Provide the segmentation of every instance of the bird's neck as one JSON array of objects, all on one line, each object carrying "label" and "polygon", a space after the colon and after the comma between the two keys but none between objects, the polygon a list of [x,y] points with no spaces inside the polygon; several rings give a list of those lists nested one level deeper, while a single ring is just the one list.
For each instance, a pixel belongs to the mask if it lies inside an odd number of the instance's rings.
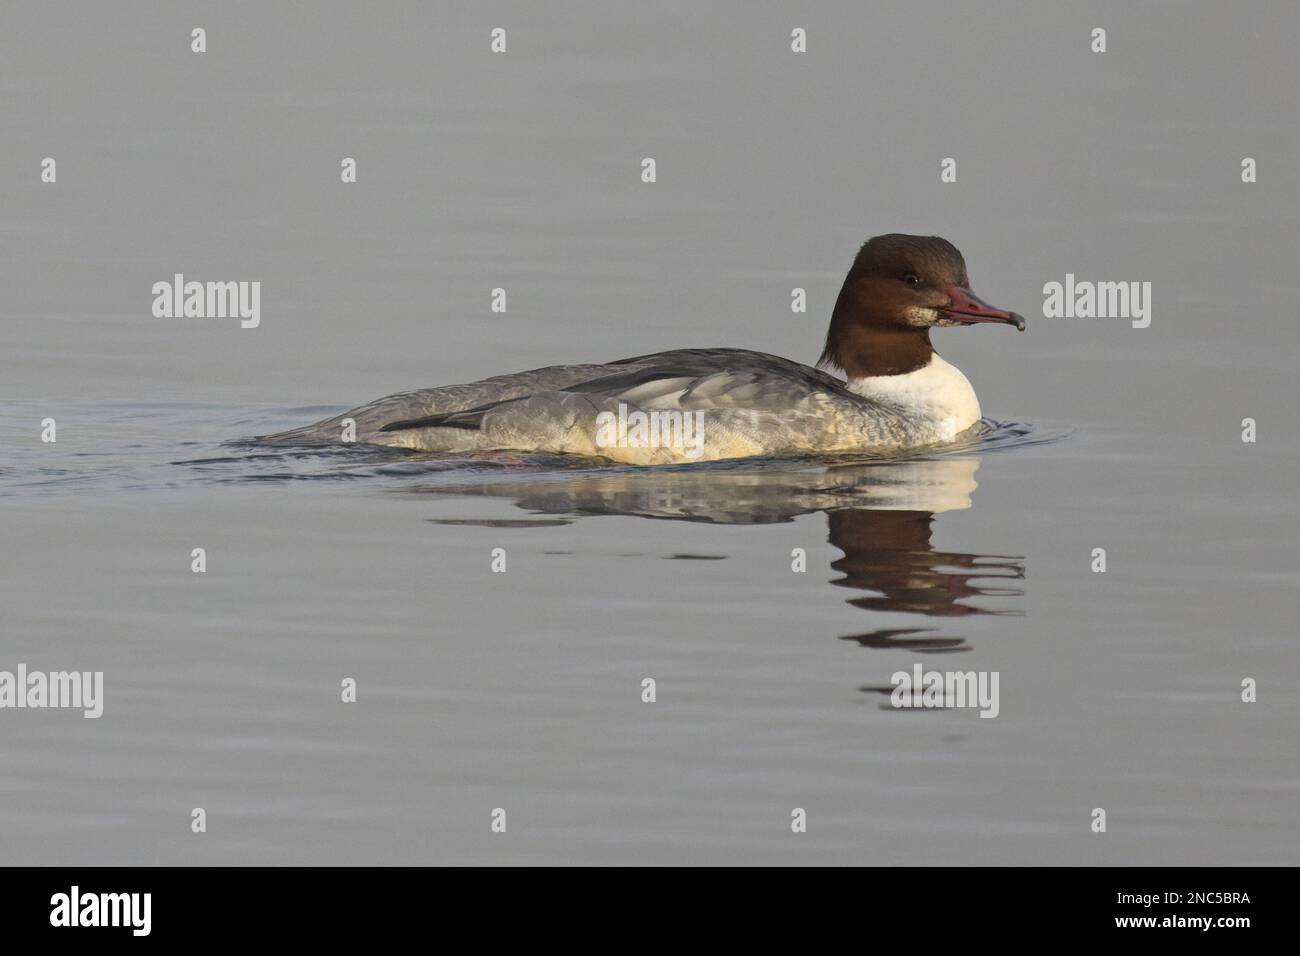
[{"label": "bird's neck", "polygon": [[846,388],[862,397],[897,410],[911,423],[926,430],[929,441],[946,441],[978,422],[981,417],[981,409],[975,391],[964,374],[931,350],[929,360],[919,368],[896,374],[850,376]]},{"label": "bird's neck", "polygon": [[934,355],[927,328],[873,328],[849,321],[838,310],[829,329],[824,351],[818,366],[842,369],[848,379],[904,374],[924,368]]}]

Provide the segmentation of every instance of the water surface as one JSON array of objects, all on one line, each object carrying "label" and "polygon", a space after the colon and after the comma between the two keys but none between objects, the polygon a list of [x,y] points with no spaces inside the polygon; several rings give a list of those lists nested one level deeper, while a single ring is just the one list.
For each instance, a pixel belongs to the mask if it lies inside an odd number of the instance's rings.
[{"label": "water surface", "polygon": [[[0,289],[0,666],[105,671],[105,713],[0,712],[0,859],[14,863],[873,863],[1296,864],[1300,813],[1300,663],[1295,634],[1299,469],[1295,252],[1300,243],[1293,4],[1210,5],[1182,17],[1159,5],[828,3],[801,11],[751,4],[614,9],[607,4],[227,4],[217,8],[11,2],[0,8]],[[296,453],[230,442],[306,422],[388,393],[558,362],[613,359],[667,348],[736,346],[814,361],[844,272],[863,239],[887,231],[942,234],[964,251],[977,292],[1030,318],[1025,335],[994,327],[936,332],[937,349],[970,376],[989,418],[1012,423],[964,449],[903,460],[765,461],[651,470],[505,455],[443,460],[358,448]],[[263,324],[154,318],[149,288],[179,271],[199,280],[261,280]],[[881,689],[916,665],[1000,673],[1000,713],[894,710]],[[1153,321],[1037,319],[1044,282],[1079,279],[1153,282]],[[509,54],[487,53],[488,30],[509,29]],[[1093,56],[1087,38],[1104,20],[1111,51]],[[788,52],[792,26],[808,29],[808,54]],[[208,28],[209,53],[188,51],[194,25]],[[43,156],[58,158],[58,184],[38,181]],[[358,159],[358,183],[339,183],[341,157]],[[1259,182],[1240,182],[1241,157],[1258,159]],[[658,159],[658,182],[639,181],[644,156]],[[959,181],[940,184],[939,161],[952,156]],[[808,811],[808,832],[790,833],[793,807]],[[508,289],[509,311],[489,312],[495,287]],[[194,806],[208,811],[207,833],[189,831]],[[494,807],[508,810],[507,834],[489,830]],[[1258,681],[1259,703],[1240,702],[1243,679]],[[1107,834],[1090,832],[1093,808],[1108,811]],[[790,312],[792,288],[807,290],[808,312]],[[57,443],[40,442],[44,418],[57,420]]]}]

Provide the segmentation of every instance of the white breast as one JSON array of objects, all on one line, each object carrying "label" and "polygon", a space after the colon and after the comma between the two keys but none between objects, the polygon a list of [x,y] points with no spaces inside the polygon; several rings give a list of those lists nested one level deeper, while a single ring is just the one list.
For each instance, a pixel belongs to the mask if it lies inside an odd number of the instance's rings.
[{"label": "white breast", "polygon": [[918,428],[920,442],[948,441],[978,422],[981,417],[981,409],[973,387],[961,371],[934,353],[926,366],[909,373],[849,379],[847,388],[864,397],[898,409]]}]

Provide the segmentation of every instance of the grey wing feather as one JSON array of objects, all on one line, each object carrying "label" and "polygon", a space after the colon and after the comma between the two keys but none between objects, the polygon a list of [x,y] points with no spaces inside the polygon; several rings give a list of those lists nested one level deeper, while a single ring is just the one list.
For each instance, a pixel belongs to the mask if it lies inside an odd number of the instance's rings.
[{"label": "grey wing feather", "polygon": [[[856,449],[900,443],[906,424],[898,415],[847,390],[843,382],[818,370],[773,355],[737,349],[687,349],[635,357],[603,365],[557,366],[487,379],[477,383],[397,394],[309,427],[269,437],[274,441],[337,441],[339,423],[348,416],[356,421],[356,440],[430,450],[517,449],[602,455],[593,443],[600,412],[667,409],[702,413],[707,458]],[[647,462],[666,460],[649,455]]]},{"label": "grey wing feather", "polygon": [[393,394],[313,424],[258,438],[260,442],[275,444],[332,444],[339,442],[345,418],[355,421],[355,440],[362,443],[374,441],[387,425],[466,410],[532,394],[538,391],[564,388],[604,373],[607,367],[603,363],[545,367],[517,373],[496,376],[472,383],[437,387]]}]

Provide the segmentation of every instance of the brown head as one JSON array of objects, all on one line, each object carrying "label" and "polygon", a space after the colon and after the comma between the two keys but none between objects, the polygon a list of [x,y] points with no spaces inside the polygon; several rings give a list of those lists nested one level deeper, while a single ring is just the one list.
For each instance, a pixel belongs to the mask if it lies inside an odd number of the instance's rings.
[{"label": "brown head", "polygon": [[836,303],[819,367],[840,369],[850,378],[908,373],[927,365],[934,352],[929,339],[929,328],[962,326],[988,322],[1010,324],[1023,331],[1026,322],[1020,315],[992,307],[971,292],[964,259],[955,246],[943,238],[890,234],[874,237],[862,246],[847,276]]}]

